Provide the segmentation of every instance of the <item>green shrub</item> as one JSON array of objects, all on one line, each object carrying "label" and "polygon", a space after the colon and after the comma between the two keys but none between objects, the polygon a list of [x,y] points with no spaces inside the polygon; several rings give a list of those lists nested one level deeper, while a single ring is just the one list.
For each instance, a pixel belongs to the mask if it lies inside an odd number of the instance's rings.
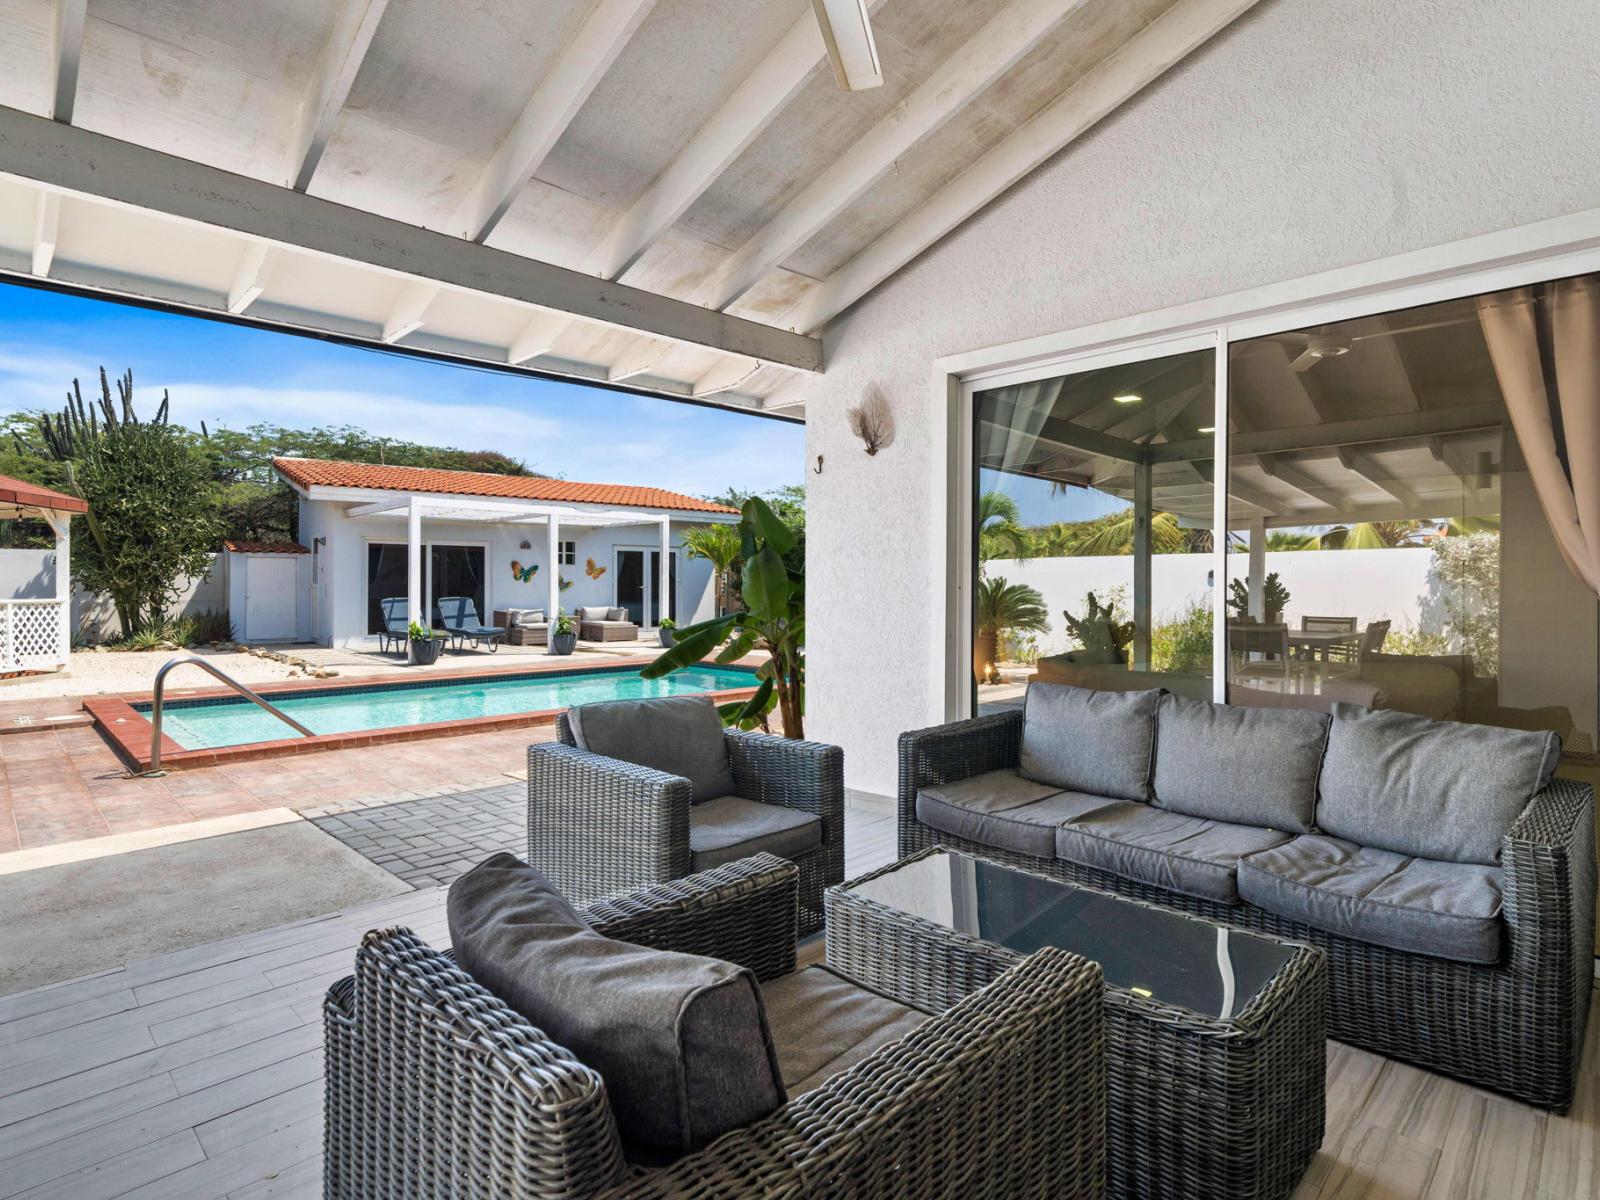
[{"label": "green shrub", "polygon": [[185,644],[205,644],[234,641],[233,629],[229,615],[226,611],[207,609],[190,618],[193,627],[190,641]]},{"label": "green shrub", "polygon": [[1209,606],[1191,602],[1187,611],[1176,620],[1155,624],[1151,636],[1151,669],[1156,671],[1199,672],[1210,669],[1213,644],[1213,618]]}]

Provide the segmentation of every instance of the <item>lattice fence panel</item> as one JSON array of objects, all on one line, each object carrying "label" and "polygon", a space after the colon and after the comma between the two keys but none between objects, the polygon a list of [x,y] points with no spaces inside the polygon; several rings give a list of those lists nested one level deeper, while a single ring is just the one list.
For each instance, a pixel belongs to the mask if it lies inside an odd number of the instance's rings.
[{"label": "lattice fence panel", "polygon": [[62,604],[56,601],[32,602],[14,602],[0,606],[0,618],[4,623],[0,631],[7,661],[5,667],[12,670],[60,665]]}]

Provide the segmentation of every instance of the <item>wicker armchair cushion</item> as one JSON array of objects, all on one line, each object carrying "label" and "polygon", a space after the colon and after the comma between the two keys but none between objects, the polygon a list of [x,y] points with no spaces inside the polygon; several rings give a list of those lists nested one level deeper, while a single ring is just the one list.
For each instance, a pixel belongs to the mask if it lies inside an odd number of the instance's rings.
[{"label": "wicker armchair cushion", "polygon": [[594,620],[599,621],[607,619],[607,615],[610,610],[606,607],[594,606],[586,606],[575,609],[577,620]]},{"label": "wicker armchair cushion", "polygon": [[1438,721],[1405,713],[1336,704],[1321,775],[1317,825],[1321,831],[1362,845],[1427,859],[1498,865],[1502,839],[1537,792],[1549,782],[1560,757],[1560,741],[1555,735]]},{"label": "wicker armchair cushion", "polygon": [[1264,826],[1306,834],[1313,830],[1319,769],[1328,734],[1329,717],[1315,712],[1220,705],[1168,694],[1160,698],[1154,776],[1155,804],[1172,811],[1226,822]]},{"label": "wicker armchair cushion", "polygon": [[900,1039],[927,1021],[927,1014],[862,987],[818,964],[765,984],[762,990],[785,1086],[791,1098],[807,1092],[877,1051],[881,1047]]},{"label": "wicker armchair cushion", "polygon": [[625,607],[612,607],[605,610],[603,619],[612,622],[625,622],[629,620],[628,613]]},{"label": "wicker armchair cushion", "polygon": [[744,799],[736,795],[725,795],[694,806],[690,814],[690,844],[692,869],[698,873],[763,851],[792,861],[818,850],[822,841],[822,824],[819,817],[801,810]]},{"label": "wicker armchair cushion", "polygon": [[1056,830],[1056,857],[1175,892],[1231,904],[1239,903],[1236,870],[1241,857],[1287,842],[1292,835],[1255,826],[1222,823],[1129,802],[1116,802],[1066,822]]},{"label": "wicker armchair cushion", "polygon": [[1041,858],[1051,858],[1055,853],[1055,826],[1112,802],[1108,798],[1060,790],[1050,785],[1023,779],[1015,769],[1000,769],[951,783],[924,787],[917,792],[915,811],[918,819],[942,833]]},{"label": "wicker armchair cushion", "polygon": [[479,983],[602,1075],[623,1141],[657,1153],[678,1154],[696,1149],[727,1132],[769,1115],[787,1101],[759,989],[752,971],[718,959],[641,947],[595,934],[545,877],[510,854],[494,855],[454,881],[446,898],[449,929],[457,960]]},{"label": "wicker armchair cushion", "polygon": [[1053,785],[1060,789],[1126,800],[1149,801],[1155,740],[1155,718],[1161,691],[1107,692],[1064,685],[1035,682],[1026,693],[1019,767],[1023,778]]},{"label": "wicker armchair cushion", "polygon": [[704,696],[680,696],[606,702],[574,707],[567,711],[568,724],[578,748],[690,780],[695,804],[737,792],[721,720],[712,701]]},{"label": "wicker armchair cushion", "polygon": [[1328,932],[1407,952],[1432,955],[1470,963],[1495,963],[1500,959],[1502,942],[1502,871],[1497,867],[1414,858],[1323,836],[1301,836],[1288,843],[1244,858],[1238,868],[1238,890],[1246,902]]}]

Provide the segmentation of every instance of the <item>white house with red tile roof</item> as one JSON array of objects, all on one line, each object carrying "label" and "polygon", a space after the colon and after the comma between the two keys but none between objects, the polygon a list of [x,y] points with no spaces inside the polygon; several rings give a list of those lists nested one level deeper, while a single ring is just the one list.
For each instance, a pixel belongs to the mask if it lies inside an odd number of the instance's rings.
[{"label": "white house with red tile roof", "polygon": [[311,551],[300,626],[321,644],[362,648],[374,642],[382,623],[380,600],[404,596],[413,619],[437,625],[435,606],[441,596],[471,596],[487,625],[497,610],[617,607],[646,630],[668,615],[683,625],[715,614],[711,564],[685,554],[681,535],[690,526],[738,521],[738,510],[660,488],[299,458],[275,458],[273,468],[300,496],[299,540]]}]

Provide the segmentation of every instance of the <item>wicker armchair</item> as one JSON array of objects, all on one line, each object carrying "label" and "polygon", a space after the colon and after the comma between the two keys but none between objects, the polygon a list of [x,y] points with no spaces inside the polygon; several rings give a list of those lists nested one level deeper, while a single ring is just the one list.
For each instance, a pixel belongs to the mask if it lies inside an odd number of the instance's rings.
[{"label": "wicker armchair", "polygon": [[[528,858],[576,903],[585,903],[625,890],[684,877],[692,872],[690,783],[685,779],[578,749],[565,713],[557,721],[558,742],[531,745],[528,754]],[[729,730],[725,735],[737,795],[747,800],[799,810],[816,816],[821,822],[821,846],[794,859],[800,871],[799,895],[801,931],[809,934],[823,927],[823,891],[844,879],[844,789],[841,749],[818,743]]]},{"label": "wicker armchair", "polygon": [[968,840],[931,828],[916,817],[917,790],[1019,765],[1023,713],[1013,711],[902,734],[899,742],[898,839],[902,858],[937,844],[1238,926],[1316,945],[1327,953],[1329,964],[1328,1036],[1430,1068],[1563,1113],[1572,1104],[1591,999],[1595,909],[1594,792],[1588,785],[1557,778],[1536,795],[1503,840],[1505,950],[1498,964],[1484,965],[1401,951],[1325,932],[1246,903],[1224,904],[1152,886],[1057,858],[1043,859]]},{"label": "wicker armchair", "polygon": [[[647,1170],[626,1163],[601,1077],[405,929],[369,932],[357,954],[356,974],[332,986],[324,1005],[327,1061],[324,1194],[327,1200],[458,1200],[695,1198],[834,1196],[897,1200],[1104,1196],[1106,1114],[1100,967],[1063,951],[1042,950],[967,999],[754,1123],[669,1166]],[[770,856],[760,856],[589,907],[584,915],[599,932],[643,945],[718,955],[751,967],[765,982],[795,969],[796,868]]]}]

